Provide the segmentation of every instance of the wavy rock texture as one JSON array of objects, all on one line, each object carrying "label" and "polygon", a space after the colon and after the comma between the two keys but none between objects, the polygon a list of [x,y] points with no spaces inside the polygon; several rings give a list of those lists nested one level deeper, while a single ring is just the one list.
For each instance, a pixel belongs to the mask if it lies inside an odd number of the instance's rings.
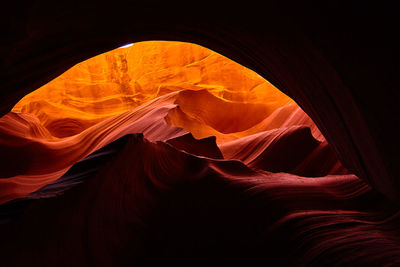
[{"label": "wavy rock texture", "polygon": [[[17,222],[6,228],[5,240],[17,239],[25,241],[8,243],[3,261],[11,266],[24,266],[30,264],[40,266],[62,265],[67,266],[73,265],[116,266],[128,264],[143,266],[247,266],[261,266],[265,264],[303,266],[361,266],[367,263],[376,265],[395,264],[398,259],[399,247],[393,233],[397,231],[399,216],[395,211],[386,208],[384,198],[376,193],[354,175],[331,175],[314,179],[287,174],[252,170],[240,161],[218,161],[181,152],[162,142],[152,143],[140,136],[131,136],[123,140],[125,144],[89,179],[57,198],[47,197],[25,204],[24,213],[18,216]],[[355,251],[351,257],[342,257],[348,250]]]},{"label": "wavy rock texture", "polygon": [[[78,64],[57,78],[28,95],[15,105],[11,111],[35,114],[43,125],[56,137],[64,137],[78,133],[104,119],[133,109],[150,100],[167,93],[182,90],[206,90],[219,98],[247,107],[252,117],[248,124],[261,121],[270,112],[291,100],[267,81],[254,72],[217,53],[194,44],[175,42],[141,42],[127,48],[120,48],[100,55]],[[196,113],[206,99],[202,99],[193,99],[190,104],[184,104],[185,98],[181,103]],[[215,104],[226,103],[213,98],[209,111],[215,111]],[[223,131],[235,130],[223,125],[219,125]],[[215,121],[218,117],[208,122],[215,126]],[[215,113],[213,117],[226,115]],[[243,107],[235,112],[243,112]],[[208,114],[198,114],[203,117]],[[244,120],[248,118],[238,118]]]},{"label": "wavy rock texture", "polygon": [[120,48],[80,63],[56,79],[21,100],[12,111],[0,119],[0,188],[0,234],[2,238],[1,257],[6,266],[124,266],[128,265],[145,266],[377,266],[400,264],[400,233],[397,227],[400,218],[395,205],[346,169],[313,122],[294,102],[257,74],[218,54],[197,45],[173,42],[142,42],[127,48]]}]

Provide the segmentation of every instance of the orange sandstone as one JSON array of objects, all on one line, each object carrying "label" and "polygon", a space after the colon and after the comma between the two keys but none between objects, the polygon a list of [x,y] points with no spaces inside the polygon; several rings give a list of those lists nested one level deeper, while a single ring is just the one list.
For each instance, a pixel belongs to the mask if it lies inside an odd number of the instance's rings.
[{"label": "orange sandstone", "polygon": [[205,90],[218,98],[201,97],[205,94],[195,94],[200,99],[187,99],[178,103],[187,114],[195,117],[219,132],[226,134],[245,130],[260,122],[278,108],[292,101],[266,80],[251,70],[219,54],[201,46],[189,43],[164,41],[149,41],[137,43],[127,48],[119,48],[89,59],[76,65],[44,86],[26,96],[13,108],[12,112],[30,113],[36,115],[40,122],[54,137],[64,137],[74,135],[107,118],[133,109],[150,100],[173,91],[190,90]]}]

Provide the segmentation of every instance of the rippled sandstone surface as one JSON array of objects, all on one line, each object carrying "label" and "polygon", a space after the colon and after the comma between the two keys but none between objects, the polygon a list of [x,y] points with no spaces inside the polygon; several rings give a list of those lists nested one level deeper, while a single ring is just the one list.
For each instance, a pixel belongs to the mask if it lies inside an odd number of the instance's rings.
[{"label": "rippled sandstone surface", "polygon": [[[87,60],[75,66],[47,84],[23,98],[10,112],[0,120],[0,146],[4,152],[0,174],[0,201],[4,202],[30,193],[60,177],[76,162],[105,145],[129,133],[143,133],[146,138],[152,141],[164,141],[190,132],[195,139],[215,137],[215,142],[219,145],[259,133],[300,125],[309,127],[314,137],[324,143],[324,139],[313,122],[293,101],[256,73],[215,52],[194,44],[177,42],[142,42],[126,48],[119,48]],[[264,148],[250,148],[251,153],[260,153]],[[226,156],[227,159],[242,159],[238,156]]]},{"label": "rippled sandstone surface", "polygon": [[54,266],[62,262],[67,266],[123,266],[128,263],[147,266],[262,266],[271,262],[276,265],[311,266],[382,264],[395,262],[400,252],[398,235],[393,234],[399,216],[394,210],[386,209],[384,199],[367,185],[344,168],[314,123],[297,104],[256,73],[212,51],[194,44],[174,42],[142,42],[126,48],[119,48],[84,61],[25,97],[6,115],[0,119],[0,213],[1,233],[9,245],[2,248],[7,266]]}]

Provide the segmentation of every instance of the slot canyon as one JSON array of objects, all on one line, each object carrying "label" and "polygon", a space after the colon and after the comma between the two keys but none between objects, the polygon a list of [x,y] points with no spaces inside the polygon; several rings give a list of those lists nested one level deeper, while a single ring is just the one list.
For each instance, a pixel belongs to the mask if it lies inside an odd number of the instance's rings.
[{"label": "slot canyon", "polygon": [[268,1],[267,6],[216,3],[204,1],[194,8],[176,0],[160,4],[140,2],[54,2],[38,0],[10,8],[6,17],[1,51],[0,80],[0,266],[317,266],[400,266],[400,197],[398,139],[394,124],[398,122],[398,91],[395,87],[399,67],[396,55],[398,44],[393,38],[395,25],[392,12],[379,6],[336,3],[318,4],[314,1],[295,4]]}]

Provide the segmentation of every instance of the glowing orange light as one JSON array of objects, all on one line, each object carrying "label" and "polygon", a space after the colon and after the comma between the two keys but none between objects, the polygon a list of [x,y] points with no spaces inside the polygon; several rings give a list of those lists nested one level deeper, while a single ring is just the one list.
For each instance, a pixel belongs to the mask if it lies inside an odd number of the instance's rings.
[{"label": "glowing orange light", "polygon": [[[147,41],[116,49],[89,59],[73,67],[52,81],[26,96],[13,108],[13,112],[31,113],[37,116],[43,126],[47,128],[51,134],[57,137],[64,137],[74,135],[107,118],[133,109],[152,99],[171,92],[183,90],[205,90],[212,95],[196,94],[196,99],[183,95],[178,103],[186,119],[172,111],[169,115],[169,122],[193,132],[195,137],[204,137],[208,135],[222,136],[214,133],[213,129],[222,134],[226,134],[243,131],[260,122],[278,108],[293,101],[256,73],[213,51],[195,44],[179,42]],[[212,128],[209,132],[204,132],[204,123]],[[199,125],[189,124],[190,118],[196,120]],[[226,140],[221,137],[219,141]]]},{"label": "glowing orange light", "polygon": [[0,203],[26,195],[59,178],[76,162],[109,143],[129,133],[142,133],[149,141],[165,141],[191,133],[197,139],[214,136],[224,157],[230,158],[231,150],[231,141],[277,128],[284,128],[296,125],[308,126],[316,139],[323,140],[322,136],[313,122],[292,100],[255,72],[209,49],[193,44],[180,42],[148,41],[116,49],[89,59],[76,65],[52,81],[21,99],[9,113],[0,119],[0,150],[8,156],[3,160],[6,167],[0,170]]}]

